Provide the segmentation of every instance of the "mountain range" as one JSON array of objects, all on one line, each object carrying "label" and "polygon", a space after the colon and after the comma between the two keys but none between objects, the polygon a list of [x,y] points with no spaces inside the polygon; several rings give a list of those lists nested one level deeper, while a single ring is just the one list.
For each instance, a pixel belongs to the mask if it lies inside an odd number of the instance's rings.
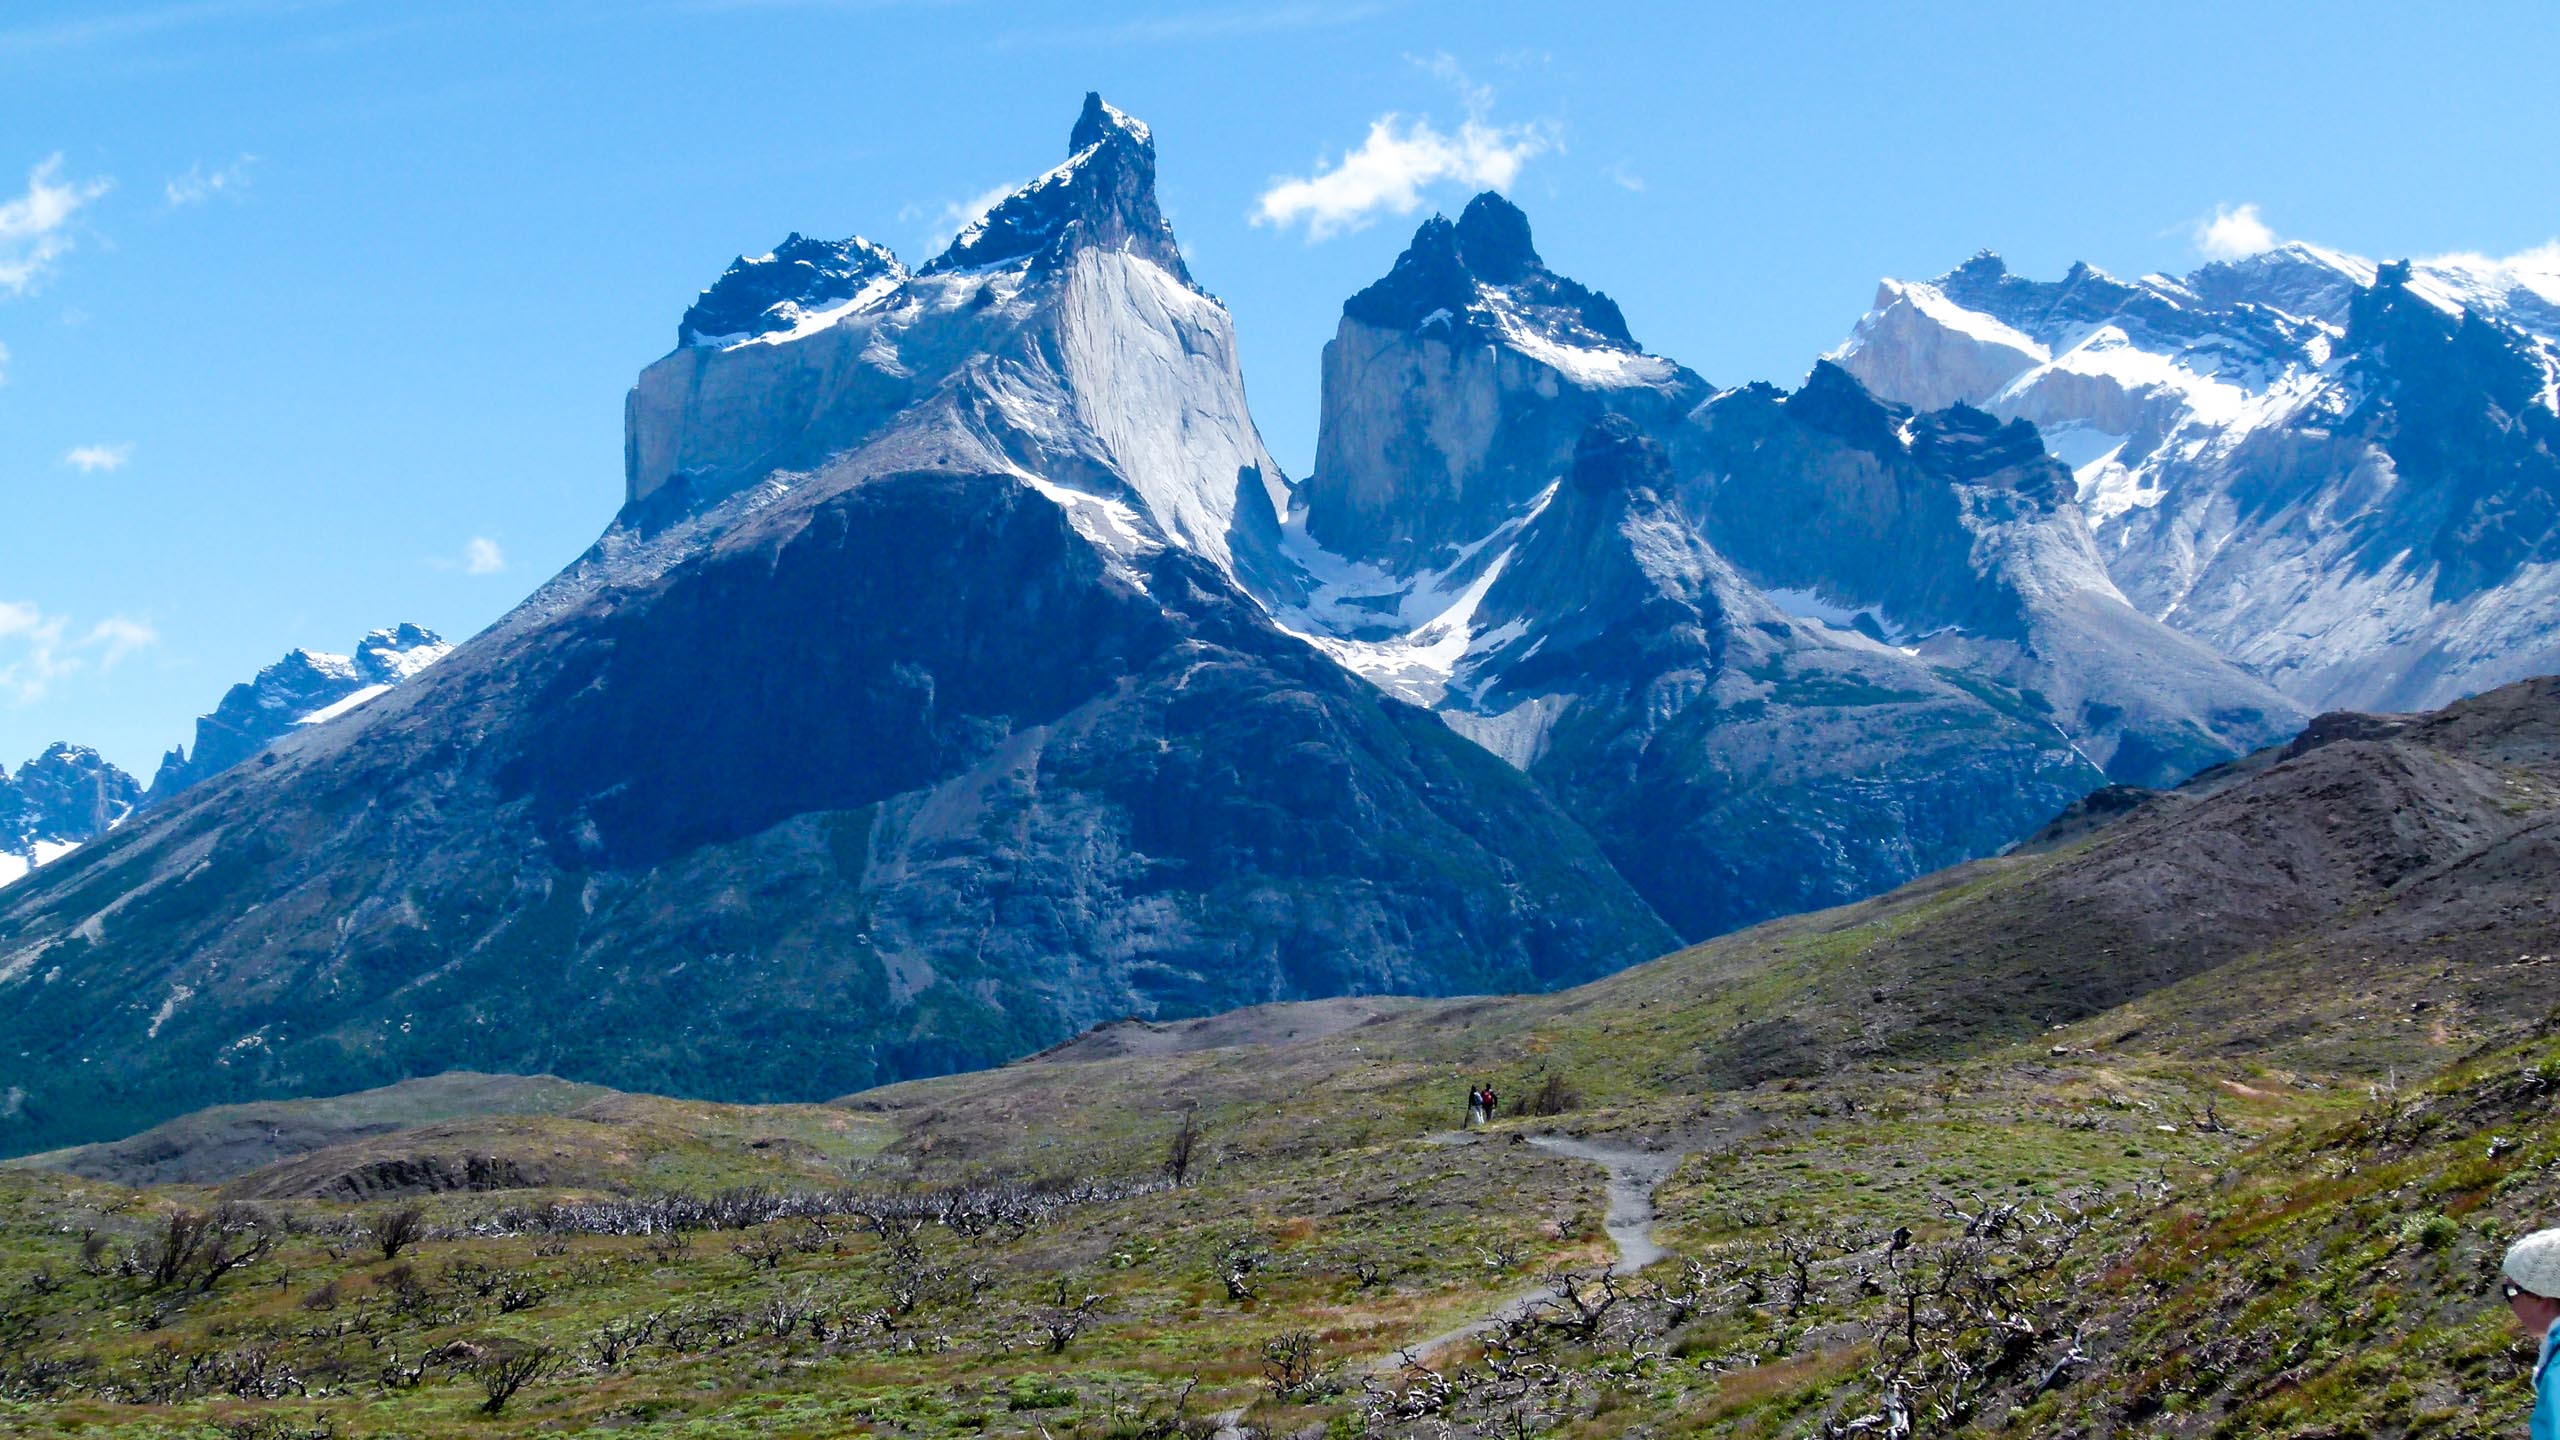
[{"label": "mountain range", "polygon": [[2294,243],[2249,258],[2125,283],[2083,264],[2053,283],[2023,279],[1987,252],[1932,282],[1887,282],[1834,359],[1880,395],[1911,404],[1970,404],[2036,425],[2050,450],[2067,460],[2109,574],[2138,609],[2234,658],[2308,708],[2422,709],[2560,664],[2560,269],[2475,261],[2377,263]]},{"label": "mountain range", "polygon": [[2291,738],[2315,709],[2472,689],[2535,668],[2554,434],[2552,345],[2530,286],[2453,288],[2444,271],[2271,260],[2127,286],[2085,270],[2043,287],[1980,258],[1932,285],[1897,285],[1799,388],[1719,388],[1639,343],[1615,301],[1546,265],[1523,211],[1492,192],[1422,226],[1385,276],[1350,299],[1326,352],[1314,473],[1285,476],[1252,422],[1229,315],[1193,278],[1156,200],[1154,139],[1142,123],[1088,95],[1062,163],[1010,194],[915,269],[871,241],[790,239],[718,276],[626,402],[624,505],[592,548],[500,622],[427,668],[416,638],[274,679],[319,712],[235,692],[154,782],[150,808],[0,897],[0,1148],[121,1134],[205,1101],[348,1090],[457,1065],[747,1100],[804,1099],[1017,1057],[1100,1022],[1329,996],[1551,989],[1774,916],[1854,900],[2016,843],[2101,786],[2160,787]]}]

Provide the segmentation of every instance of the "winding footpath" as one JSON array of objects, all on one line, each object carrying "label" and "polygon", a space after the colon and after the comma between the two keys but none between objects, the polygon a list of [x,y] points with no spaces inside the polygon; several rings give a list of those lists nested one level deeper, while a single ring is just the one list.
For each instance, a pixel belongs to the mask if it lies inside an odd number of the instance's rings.
[{"label": "winding footpath", "polygon": [[[1599,1164],[1607,1170],[1605,1230],[1617,1251],[1612,1274],[1632,1274],[1666,1254],[1654,1238],[1655,1213],[1654,1192],[1690,1150],[1649,1151],[1610,1146],[1571,1136],[1548,1134],[1525,1136],[1526,1142],[1555,1154]],[[1409,1365],[1423,1364],[1451,1346],[1486,1333],[1560,1297],[1553,1286],[1541,1286],[1512,1298],[1487,1316],[1346,1368],[1350,1378],[1392,1376]],[[1212,1440],[1243,1440],[1242,1418],[1247,1407],[1240,1406],[1214,1415]],[[1483,1144],[1486,1137],[1474,1131],[1431,1133],[1424,1141],[1437,1147]]]},{"label": "winding footpath", "polygon": [[[1631,1274],[1661,1258],[1665,1252],[1653,1237],[1656,1214],[1653,1193],[1688,1152],[1684,1150],[1649,1151],[1610,1146],[1571,1136],[1546,1134],[1526,1136],[1527,1143],[1556,1154],[1599,1164],[1607,1170],[1605,1230],[1618,1252],[1611,1273]],[[1389,1375],[1411,1363],[1422,1363],[1451,1346],[1493,1330],[1559,1297],[1553,1286],[1540,1286],[1508,1301],[1488,1315],[1354,1367],[1353,1374]],[[1484,1137],[1472,1132],[1443,1132],[1426,1137],[1428,1143],[1446,1146],[1481,1144]]]}]

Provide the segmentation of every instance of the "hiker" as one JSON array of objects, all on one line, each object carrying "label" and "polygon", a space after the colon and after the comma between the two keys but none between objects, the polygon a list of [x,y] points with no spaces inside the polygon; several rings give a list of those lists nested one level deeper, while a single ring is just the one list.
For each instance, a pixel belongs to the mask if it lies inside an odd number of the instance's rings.
[{"label": "hiker", "polygon": [[2553,1366],[2555,1345],[2560,1343],[2560,1229],[2545,1229],[2525,1236],[2507,1251],[2502,1267],[2502,1292],[2522,1329],[2537,1342],[2537,1362],[2532,1373],[2536,1399],[2530,1418],[2529,1440],[2560,1440],[2560,1378]]},{"label": "hiker", "polygon": [[1484,1094],[1480,1087],[1471,1087],[1468,1095],[1467,1128],[1473,1128],[1483,1123],[1485,1111]]},{"label": "hiker", "polygon": [[1492,1086],[1488,1083],[1483,1088],[1482,1094],[1485,1123],[1491,1124],[1498,1116],[1498,1099]]}]

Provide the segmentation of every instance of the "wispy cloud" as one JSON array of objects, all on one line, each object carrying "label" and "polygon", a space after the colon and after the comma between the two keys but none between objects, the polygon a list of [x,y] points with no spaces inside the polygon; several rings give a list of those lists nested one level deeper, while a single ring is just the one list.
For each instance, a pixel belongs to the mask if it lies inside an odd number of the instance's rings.
[{"label": "wispy cloud", "polygon": [[2547,283],[2560,279],[2560,238],[2503,257],[2486,255],[2478,252],[2458,252],[2426,257],[2427,263],[2504,274],[2511,277],[2519,273],[2535,277]]},{"label": "wispy cloud", "polygon": [[1019,184],[999,184],[968,198],[943,202],[934,211],[912,204],[901,207],[898,217],[902,223],[921,224],[924,250],[929,254],[938,253],[947,247],[959,232],[1019,188]]},{"label": "wispy cloud", "polygon": [[158,643],[158,632],[145,621],[116,615],[82,628],[67,617],[26,602],[0,601],[0,698],[21,706],[43,698],[59,680],[85,670],[108,671],[133,652]]},{"label": "wispy cloud", "polygon": [[66,453],[63,463],[86,474],[115,471],[121,468],[130,460],[134,447],[130,442],[112,445],[87,445],[76,447]]},{"label": "wispy cloud", "polygon": [[1602,168],[1601,174],[1613,184],[1629,192],[1642,192],[1647,186],[1643,176],[1635,171],[1629,161],[1622,158],[1611,162]]},{"label": "wispy cloud", "polygon": [[490,536],[472,536],[457,551],[427,556],[420,562],[432,569],[451,572],[456,571],[475,576],[500,573],[507,568],[507,560],[499,543]]},{"label": "wispy cloud", "polygon": [[2213,213],[2193,223],[2192,237],[2196,250],[2207,259],[2221,261],[2241,259],[2275,247],[2280,240],[2261,217],[2257,205],[2249,203],[2236,206],[2217,206]]},{"label": "wispy cloud", "polygon": [[200,162],[190,167],[187,173],[164,182],[164,193],[168,206],[174,209],[201,203],[220,195],[236,196],[249,185],[251,171],[259,157],[244,153],[227,165],[209,170]]},{"label": "wispy cloud", "polygon": [[1304,223],[1310,242],[1367,226],[1382,214],[1408,215],[1421,206],[1425,189],[1452,180],[1473,188],[1507,189],[1527,160],[1558,147],[1552,123],[1497,124],[1490,119],[1494,89],[1473,81],[1452,57],[1442,54],[1416,60],[1417,65],[1455,90],[1467,114],[1455,132],[1444,132],[1425,115],[1409,119],[1392,111],[1372,121],[1363,143],[1330,164],[1320,157],[1312,174],[1278,178],[1258,197],[1251,223],[1282,227]]},{"label": "wispy cloud", "polygon": [[0,385],[6,385],[8,378],[8,366],[10,355],[5,344],[0,344]]},{"label": "wispy cloud", "polygon": [[0,202],[0,290],[13,295],[26,293],[48,276],[57,261],[74,247],[69,223],[81,208],[106,193],[112,182],[103,178],[70,182],[61,178],[63,156],[57,153],[36,164],[29,173],[25,194]]}]

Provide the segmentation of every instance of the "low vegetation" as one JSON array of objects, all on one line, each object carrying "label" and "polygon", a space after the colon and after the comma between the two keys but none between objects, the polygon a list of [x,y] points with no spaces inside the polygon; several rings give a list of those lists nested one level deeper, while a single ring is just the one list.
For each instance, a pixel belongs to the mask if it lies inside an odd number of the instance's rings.
[{"label": "low vegetation", "polygon": [[[2210,785],[2179,801],[2198,824],[2141,821],[2177,864],[2133,863],[2116,826],[1944,874],[1856,908],[1783,920],[1553,996],[1321,1005],[1101,1034],[1022,1064],[801,1106],[726,1106],[493,1079],[187,1118],[148,1138],[0,1166],[0,1434],[199,1440],[611,1433],[617,1436],[1450,1437],[2312,1436],[2412,1440],[2514,1431],[2531,1353],[2490,1291],[2503,1246],[2560,1215],[2560,1045],[2540,812],[2450,824],[2441,870],[2380,843],[2329,891],[2306,888],[2343,842],[2329,818],[2295,836],[2288,892],[2228,879],[2216,834],[2263,848],[2284,817],[2343,815],[2367,768],[2318,762],[2228,784],[2297,789],[2311,804],[2242,813]],[[1461,1131],[1468,1089],[1490,1083],[1504,1102],[1491,1124]],[[1614,1264],[1631,1238],[1663,1252],[1632,1271]],[[2405,825],[2413,804],[2385,791],[2367,807]],[[2473,853],[2508,857],[2452,887]]]}]

